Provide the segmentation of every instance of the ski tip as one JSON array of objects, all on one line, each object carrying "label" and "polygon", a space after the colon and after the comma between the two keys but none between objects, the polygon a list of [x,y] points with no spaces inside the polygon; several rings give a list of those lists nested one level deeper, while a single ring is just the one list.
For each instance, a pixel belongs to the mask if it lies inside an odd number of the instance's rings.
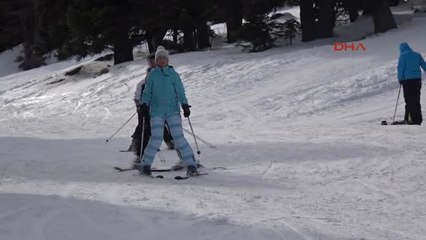
[{"label": "ski tip", "polygon": [[199,173],[198,175],[190,176],[175,176],[175,178],[173,179],[178,180],[183,180],[187,179],[201,176],[206,175],[208,175],[208,173]]},{"label": "ski tip", "polygon": [[118,171],[121,172],[123,171],[123,169],[119,167],[113,167],[113,169]]},{"label": "ski tip", "polygon": [[190,178],[187,176],[175,176],[174,179],[177,180],[184,180]]},{"label": "ski tip", "polygon": [[147,177],[159,179],[163,179],[165,177],[162,175],[149,175],[151,176],[147,176]]},{"label": "ski tip", "polygon": [[113,169],[119,172],[123,172],[127,171],[136,170],[136,168],[132,167],[127,168],[123,168],[116,166],[114,166]]},{"label": "ski tip", "polygon": [[139,174],[139,176],[148,178],[152,178],[155,179],[153,178],[162,179],[165,177],[162,175],[149,175]]}]

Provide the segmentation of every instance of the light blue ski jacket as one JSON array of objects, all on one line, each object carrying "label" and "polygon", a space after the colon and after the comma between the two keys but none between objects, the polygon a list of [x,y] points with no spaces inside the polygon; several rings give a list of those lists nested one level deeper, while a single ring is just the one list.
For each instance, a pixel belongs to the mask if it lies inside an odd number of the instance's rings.
[{"label": "light blue ski jacket", "polygon": [[421,79],[421,72],[420,67],[426,72],[426,64],[422,56],[418,53],[412,50],[408,44],[404,42],[400,44],[400,55],[398,63],[398,82],[405,81],[416,79]]},{"label": "light blue ski jacket", "polygon": [[150,107],[150,116],[168,116],[180,112],[180,106],[183,104],[189,104],[185,94],[185,90],[180,77],[178,73],[174,70],[172,66],[168,65],[162,68],[160,67],[156,67],[150,71],[146,80],[146,84],[141,97],[141,102],[145,104]]}]

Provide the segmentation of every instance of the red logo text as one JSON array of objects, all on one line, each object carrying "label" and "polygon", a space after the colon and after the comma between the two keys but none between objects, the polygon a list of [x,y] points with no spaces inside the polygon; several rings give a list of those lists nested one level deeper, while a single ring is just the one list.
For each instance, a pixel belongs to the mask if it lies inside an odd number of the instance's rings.
[{"label": "red logo text", "polygon": [[361,51],[367,51],[367,49],[364,45],[364,44],[360,42],[361,43],[343,43],[336,42],[333,46],[333,50],[337,52],[346,51],[350,51],[354,52]]}]

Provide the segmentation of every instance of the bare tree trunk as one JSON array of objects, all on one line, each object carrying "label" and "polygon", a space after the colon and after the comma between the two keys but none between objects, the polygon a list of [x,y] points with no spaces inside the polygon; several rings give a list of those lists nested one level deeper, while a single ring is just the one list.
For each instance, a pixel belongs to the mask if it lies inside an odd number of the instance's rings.
[{"label": "bare tree trunk", "polygon": [[241,0],[225,0],[226,8],[226,15],[227,37],[227,43],[231,43],[236,41],[238,36],[237,35],[240,30],[242,26],[242,5],[240,1]]},{"label": "bare tree trunk", "polygon": [[153,44],[153,34],[151,32],[147,31],[146,36],[149,52],[151,53],[155,51],[155,48]]},{"label": "bare tree trunk", "polygon": [[317,37],[320,38],[325,38],[332,37],[333,33],[334,23],[333,0],[319,0],[319,19],[317,29]]},{"label": "bare tree trunk", "polygon": [[37,46],[41,46],[40,27],[40,19],[37,15],[37,0],[33,3],[28,4],[25,8],[20,11],[20,19],[22,30],[24,37],[24,58],[23,62],[18,66],[24,70],[27,70],[39,67],[45,64],[42,56],[41,51]]},{"label": "bare tree trunk", "polygon": [[188,51],[192,51],[196,49],[196,43],[194,34],[194,30],[193,28],[189,26],[185,26],[183,30],[184,36],[184,50]]},{"label": "bare tree trunk", "polygon": [[388,1],[389,0],[376,0],[378,1],[377,8],[373,9],[373,17],[374,23],[375,33],[384,32],[385,32],[391,29],[397,28],[394,18],[389,6]]},{"label": "bare tree trunk", "polygon": [[119,29],[123,31],[120,31],[116,33],[116,38],[114,42],[114,50],[113,48],[114,54],[114,65],[129,61],[133,61],[133,46],[129,38],[128,34],[126,30],[128,28],[121,28]]},{"label": "bare tree trunk", "polygon": [[210,29],[206,22],[201,22],[197,27],[197,33],[198,49],[211,48],[209,36],[209,31]]},{"label": "bare tree trunk", "polygon": [[167,30],[158,28],[157,29],[147,32],[146,37],[147,35],[147,40],[149,51],[150,53],[155,52],[157,47],[162,44],[163,39],[165,35],[167,32]]},{"label": "bare tree trunk", "polygon": [[176,26],[173,30],[173,42],[177,47],[178,43],[178,29]]},{"label": "bare tree trunk", "polygon": [[302,41],[306,42],[307,41],[311,41],[315,39],[315,35],[316,33],[315,28],[314,13],[313,4],[313,0],[304,0],[300,1],[300,13],[301,19],[302,37]]}]

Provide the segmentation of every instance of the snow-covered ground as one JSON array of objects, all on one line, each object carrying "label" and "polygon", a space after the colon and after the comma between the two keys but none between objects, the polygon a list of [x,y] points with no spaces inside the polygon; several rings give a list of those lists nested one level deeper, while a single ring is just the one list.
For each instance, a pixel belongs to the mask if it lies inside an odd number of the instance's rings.
[{"label": "snow-covered ground", "polygon": [[16,47],[5,51],[1,53],[0,54],[0,77],[1,77],[14,73],[19,72],[19,68],[18,67],[19,63],[16,62],[16,59],[19,55],[22,49],[21,45]]},{"label": "snow-covered ground", "polygon": [[[0,240],[110,239],[321,239],[325,240],[356,239],[426,239],[426,171],[425,156],[426,132],[424,126],[380,126],[380,120],[392,120],[399,86],[395,78],[399,43],[405,41],[426,57],[426,18],[416,18],[391,31],[362,40],[368,51],[350,52],[333,52],[333,45],[297,44],[292,48],[279,48],[260,53],[246,54],[235,48],[171,55],[171,63],[182,76],[192,109],[191,121],[197,135],[215,145],[217,150],[199,142],[201,163],[208,167],[225,167],[226,170],[210,170],[208,176],[182,181],[173,180],[173,176],[184,173],[165,173],[165,179],[148,179],[137,176],[135,172],[115,173],[111,167],[130,165],[133,155],[117,151],[128,147],[136,122],[135,118],[109,142],[105,142],[135,111],[132,99],[136,83],[144,77],[146,62],[142,60],[110,67],[108,74],[97,74],[110,62],[86,62],[78,75],[64,76],[69,66],[59,64],[5,76],[0,79]],[[156,161],[156,165],[169,166],[176,162],[174,151],[162,150],[167,162]],[[401,96],[398,106],[397,120],[403,117],[404,101]],[[186,136],[195,148],[193,138]],[[185,119],[184,128],[190,129]]]}]

